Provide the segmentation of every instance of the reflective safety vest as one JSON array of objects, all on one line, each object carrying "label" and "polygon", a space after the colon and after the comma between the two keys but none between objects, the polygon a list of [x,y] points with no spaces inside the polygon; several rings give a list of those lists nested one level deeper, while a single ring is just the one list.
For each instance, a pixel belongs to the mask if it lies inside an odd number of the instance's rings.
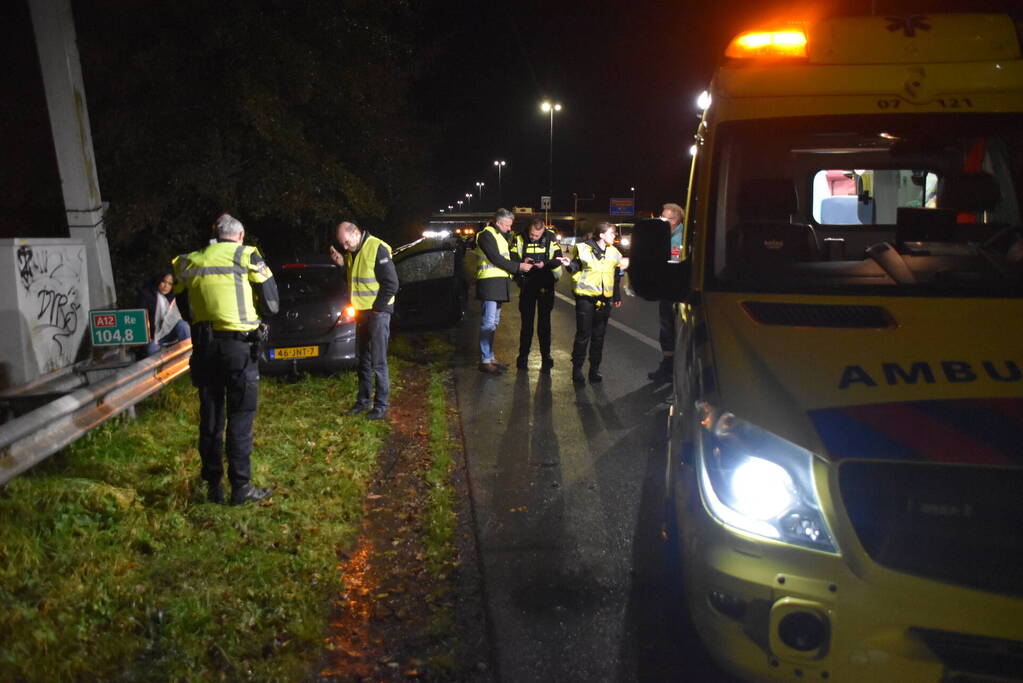
[{"label": "reflective safety vest", "polygon": [[[376,278],[375,267],[380,245],[384,246],[390,257],[392,248],[380,239],[372,235],[366,235],[362,245],[354,256],[347,251],[344,256],[348,273],[349,287],[351,302],[354,308],[358,311],[372,309],[379,292],[379,283]],[[394,303],[396,297],[392,296],[388,302],[389,306]]]},{"label": "reflective safety vest", "polygon": [[[558,246],[555,235],[552,231],[546,230],[539,241],[531,242],[523,235],[516,235],[513,250],[521,259],[529,257],[536,261],[551,261]],[[559,279],[563,273],[560,265],[550,271],[555,279]]]},{"label": "reflective safety vest", "polygon": [[272,274],[256,247],[231,241],[215,242],[202,249],[174,258],[172,262],[177,281],[174,291],[181,292],[187,290],[193,323],[211,322],[215,331],[249,331],[259,327],[260,320],[253,301],[252,284],[260,284],[270,279]]},{"label": "reflective safety vest", "polygon": [[573,280],[575,284],[574,293],[576,296],[613,298],[614,288],[616,270],[622,258],[620,252],[613,246],[607,246],[602,258],[598,256],[589,242],[582,242],[575,246],[574,257],[581,262],[582,268],[573,274]]},{"label": "reflective safety vest", "polygon": [[[476,280],[490,278],[511,278],[510,274],[496,265],[490,262],[482,250],[477,246],[478,264]],[[505,237],[498,229],[488,224],[477,236],[477,244],[480,236],[487,231],[493,234],[499,251],[502,256],[510,258],[509,246]]]}]

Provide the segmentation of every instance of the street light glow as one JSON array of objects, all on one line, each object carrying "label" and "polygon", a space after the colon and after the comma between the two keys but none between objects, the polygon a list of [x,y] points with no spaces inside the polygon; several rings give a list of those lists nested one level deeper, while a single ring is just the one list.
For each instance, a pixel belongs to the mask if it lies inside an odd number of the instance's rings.
[{"label": "street light glow", "polygon": [[502,204],[502,195],[501,174],[502,168],[508,163],[504,160],[494,160],[494,166],[497,167],[498,175],[498,205]]},{"label": "street light glow", "polygon": [[708,109],[711,103],[711,96],[708,91],[705,90],[698,96],[697,101],[697,107],[702,111]]}]

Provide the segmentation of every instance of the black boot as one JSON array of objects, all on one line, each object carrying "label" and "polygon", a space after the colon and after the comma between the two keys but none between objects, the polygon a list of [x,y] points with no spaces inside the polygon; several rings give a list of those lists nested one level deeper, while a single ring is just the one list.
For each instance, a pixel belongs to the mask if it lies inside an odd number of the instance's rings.
[{"label": "black boot", "polygon": [[590,383],[598,383],[602,382],[603,377],[599,372],[599,366],[591,364],[589,369],[588,376]]},{"label": "black boot", "polygon": [[651,381],[662,382],[667,382],[672,380],[673,374],[673,356],[665,356],[655,370],[648,373],[648,377]]},{"label": "black boot", "polygon": [[528,369],[528,353],[524,354],[520,352],[517,358],[516,363],[516,367],[519,369]]},{"label": "black boot", "polygon": [[273,491],[269,488],[258,488],[249,483],[237,488],[233,488],[230,502],[232,506],[241,505],[250,502],[258,502],[270,496]]},{"label": "black boot", "polygon": [[552,357],[548,356],[543,358],[541,364],[540,371],[545,374],[549,374],[554,365],[554,361]]},{"label": "black boot", "polygon": [[578,385],[585,384],[585,378],[582,372],[582,365],[573,363],[572,376],[572,380],[574,384]]},{"label": "black boot", "polygon": [[207,499],[209,503],[222,504],[225,502],[224,491],[220,482],[207,482]]}]

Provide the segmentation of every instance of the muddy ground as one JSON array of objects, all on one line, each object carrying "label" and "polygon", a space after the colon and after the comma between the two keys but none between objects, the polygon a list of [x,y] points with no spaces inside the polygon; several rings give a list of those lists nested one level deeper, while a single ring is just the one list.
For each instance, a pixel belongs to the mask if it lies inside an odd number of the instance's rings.
[{"label": "muddy ground", "polygon": [[391,432],[366,500],[362,533],[356,546],[342,553],[339,570],[345,578],[344,587],[332,607],[331,631],[325,636],[325,656],[309,680],[318,681],[393,681],[402,680],[490,682],[496,680],[489,644],[489,638],[467,481],[461,431],[451,383],[447,382],[451,433],[456,449],[451,477],[458,520],[450,561],[438,572],[430,572],[426,565],[424,521],[428,496],[425,474],[430,466],[429,436],[426,407],[429,367],[418,359],[406,359],[390,409]]}]

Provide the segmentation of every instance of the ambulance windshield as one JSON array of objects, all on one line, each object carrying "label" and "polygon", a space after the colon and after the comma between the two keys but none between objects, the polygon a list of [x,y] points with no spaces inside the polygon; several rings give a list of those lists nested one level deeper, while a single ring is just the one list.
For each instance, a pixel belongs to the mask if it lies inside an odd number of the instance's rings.
[{"label": "ambulance windshield", "polygon": [[880,293],[909,292],[953,296],[1019,296],[1023,279],[1023,237],[1020,232],[1020,184],[1023,179],[1023,115],[916,114],[892,116],[836,116],[729,122],[718,126],[709,225],[713,226],[708,242],[714,268],[708,276],[708,288],[811,292],[867,289]]}]

